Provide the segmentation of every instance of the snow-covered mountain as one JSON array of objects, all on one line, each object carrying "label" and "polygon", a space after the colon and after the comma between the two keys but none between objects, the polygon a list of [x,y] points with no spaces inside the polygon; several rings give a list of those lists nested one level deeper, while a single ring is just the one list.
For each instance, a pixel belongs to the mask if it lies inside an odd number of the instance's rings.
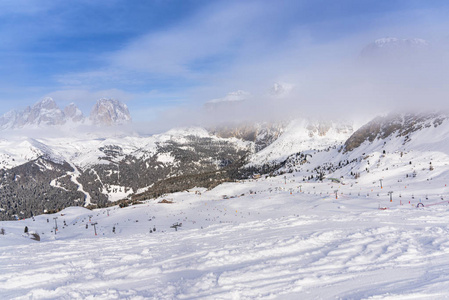
[{"label": "snow-covered mountain", "polygon": [[224,138],[235,138],[254,143],[254,152],[258,152],[274,142],[283,132],[288,123],[289,122],[272,122],[274,123],[266,122],[244,122],[246,123],[241,123],[216,126],[216,127],[208,129],[211,133],[219,137]]},{"label": "snow-covered mountain", "polygon": [[395,57],[406,54],[420,53],[418,52],[429,49],[430,43],[424,39],[416,38],[399,39],[399,38],[388,37],[386,38],[380,38],[369,44],[362,49],[361,54],[364,57],[380,57],[384,59],[387,56],[393,55]]},{"label": "snow-covered mountain", "polygon": [[401,114],[395,113],[382,117],[378,117],[369,122],[352,135],[345,143],[345,151],[351,151],[356,148],[361,146],[365,142],[373,142],[377,140],[397,139],[403,141],[404,145],[411,140],[413,133],[424,129],[432,127],[436,128],[449,118],[446,114],[438,113],[425,113],[411,114],[413,113]]},{"label": "snow-covered mountain", "polygon": [[[295,172],[303,180],[323,180],[327,178],[363,178],[359,180],[372,180],[380,170],[404,164],[398,172],[404,176],[412,171],[403,162],[417,157],[420,165],[432,161],[432,167],[441,172],[449,172],[448,166],[449,124],[447,115],[442,113],[427,114],[395,114],[377,118],[358,129],[348,121],[297,119],[288,122],[244,124],[210,129],[196,128],[174,129],[164,133],[148,137],[136,135],[104,136],[85,134],[73,134],[60,137],[31,138],[18,135],[7,136],[0,140],[0,175],[3,179],[0,188],[0,217],[5,219],[39,213],[45,210],[60,209],[69,205],[87,205],[106,206],[112,201],[126,198],[145,199],[198,186],[211,188],[225,182],[249,178],[256,174],[278,174]],[[97,113],[109,120],[127,120],[126,113],[110,108],[115,102],[99,101],[97,112],[105,108],[108,113]],[[48,111],[56,108],[48,102],[37,107]],[[25,206],[28,200],[34,204]]]},{"label": "snow-covered mountain", "polygon": [[[104,206],[111,201],[126,198],[128,194],[140,192],[162,180],[183,177],[183,181],[177,180],[171,190],[183,189],[197,185],[213,186],[230,179],[227,172],[237,169],[242,164],[241,159],[251,152],[251,143],[234,138],[220,138],[209,134],[206,130],[199,128],[169,130],[165,133],[149,137],[135,136],[118,136],[99,138],[86,135],[30,139],[19,135],[5,138],[0,141],[0,175],[3,179],[0,188],[0,218],[10,218],[14,215],[27,215],[40,213],[44,210],[58,209],[71,205],[92,205]],[[33,203],[33,209],[29,206],[25,207],[26,198]],[[11,209],[11,201],[18,203]],[[59,201],[62,196],[65,200]],[[198,176],[205,173],[204,177]]]},{"label": "snow-covered mountain", "polygon": [[256,153],[252,156],[250,165],[260,165],[272,163],[279,163],[285,160],[290,156],[298,152],[322,150],[342,145],[351,135],[354,132],[353,125],[348,122],[338,121],[319,121],[308,119],[297,119],[290,122],[284,130],[283,134],[267,147]]},{"label": "snow-covered mountain", "polygon": [[88,119],[86,119],[80,109],[73,103],[70,104],[62,110],[58,106],[52,98],[47,97],[36,103],[31,107],[29,106],[22,110],[14,110],[6,113],[0,117],[0,129],[3,130],[25,128],[36,128],[56,126],[60,126],[66,124],[92,124],[104,126],[119,125],[125,124],[131,122],[131,117],[126,105],[117,100],[111,99],[101,99],[97,101]]},{"label": "snow-covered mountain", "polygon": [[52,98],[44,98],[31,107],[27,107],[20,111],[11,111],[7,113],[0,117],[0,129],[8,129],[28,127],[48,126],[59,125],[64,124],[66,121],[64,112],[60,110]]},{"label": "snow-covered mountain", "polygon": [[[415,114],[393,114],[376,118],[358,129],[347,140],[342,139],[331,147],[315,147],[319,144],[310,145],[304,148],[297,147],[298,152],[291,155],[286,158],[275,144],[282,141],[282,137],[261,152],[254,155],[255,159],[273,146],[273,150],[269,157],[278,157],[277,162],[279,166],[277,174],[288,172],[298,172],[303,180],[311,180],[320,181],[326,178],[334,178],[355,179],[359,182],[373,182],[383,178],[400,182],[406,178],[411,177],[415,178],[415,182],[424,182],[438,176],[447,176],[449,172],[449,128],[448,115],[443,113]],[[253,162],[258,164],[267,163],[266,155]]]}]

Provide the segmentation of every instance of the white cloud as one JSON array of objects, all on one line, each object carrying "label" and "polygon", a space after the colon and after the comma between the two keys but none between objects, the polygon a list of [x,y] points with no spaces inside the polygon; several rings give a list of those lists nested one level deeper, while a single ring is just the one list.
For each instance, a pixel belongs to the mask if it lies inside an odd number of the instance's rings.
[{"label": "white cloud", "polygon": [[207,103],[212,104],[216,104],[224,102],[236,102],[243,101],[251,97],[251,94],[242,90],[238,90],[238,91],[231,92],[229,93],[225,96],[221,98],[216,98],[206,102]]},{"label": "white cloud", "polygon": [[[435,106],[443,106],[448,84],[445,79],[449,77],[444,64],[438,64],[438,60],[445,60],[446,55],[435,51],[422,61],[411,61],[407,64],[379,64],[375,67],[358,62],[361,49],[376,38],[398,34],[398,38],[423,37],[426,28],[440,34],[448,21],[427,22],[435,13],[431,11],[411,12],[406,10],[384,14],[380,17],[367,16],[368,21],[364,24],[358,15],[354,16],[354,24],[362,22],[363,31],[339,32],[337,28],[349,19],[342,15],[335,19],[324,20],[314,19],[310,22],[287,22],[284,28],[283,18],[289,7],[272,2],[225,1],[209,4],[194,15],[162,30],[141,36],[128,43],[119,51],[103,53],[105,66],[100,70],[61,75],[57,79],[66,89],[57,92],[62,96],[75,95],[77,90],[92,91],[101,90],[114,92],[120,100],[130,98],[141,106],[140,115],[161,115],[168,125],[206,122],[225,119],[262,118],[282,118],[292,115],[307,114],[342,115],[353,113],[385,111],[386,106],[393,108],[420,104],[425,100]],[[218,99],[228,91],[244,90],[251,94],[250,99],[237,109],[226,111],[226,115],[206,115],[200,108],[209,99]],[[266,94],[274,82],[286,82],[287,93],[275,99]],[[126,86],[131,90],[136,87],[159,91],[144,93],[133,92],[120,95],[119,90],[107,89],[106,86]],[[159,101],[157,113],[147,106],[154,106]],[[160,109],[177,106],[164,114]],[[96,92],[87,92],[89,97],[98,96]]]},{"label": "white cloud", "polygon": [[[168,76],[195,78],[201,75],[214,73],[217,62],[226,61],[219,66],[220,71],[239,57],[244,56],[265,44],[262,31],[252,29],[259,26],[263,27],[263,21],[271,8],[266,5],[260,5],[256,2],[230,2],[226,6],[221,3],[207,6],[201,11],[187,20],[175,26],[159,32],[146,35],[137,39],[119,51],[110,56],[111,64],[120,69],[141,71]],[[260,53],[264,47],[256,50]]]}]

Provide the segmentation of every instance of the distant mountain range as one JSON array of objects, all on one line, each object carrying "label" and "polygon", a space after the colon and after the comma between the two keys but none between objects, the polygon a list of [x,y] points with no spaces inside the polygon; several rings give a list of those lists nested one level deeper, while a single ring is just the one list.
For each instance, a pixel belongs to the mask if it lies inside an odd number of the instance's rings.
[{"label": "distant mountain range", "polygon": [[117,100],[109,99],[99,99],[87,119],[75,104],[71,103],[62,110],[58,106],[52,98],[46,97],[32,106],[28,106],[22,110],[15,110],[8,112],[0,117],[0,129],[4,130],[8,129],[29,128],[43,127],[69,124],[73,125],[80,124],[86,124],[103,125],[107,126],[125,124],[131,122],[131,117],[127,106]]},{"label": "distant mountain range", "polygon": [[[137,201],[195,187],[211,188],[224,182],[251,178],[257,174],[266,176],[295,172],[299,181],[319,181],[325,178],[355,177],[370,178],[382,163],[381,153],[404,153],[404,160],[411,151],[415,151],[414,157],[422,157],[425,161],[415,162],[424,165],[431,160],[439,175],[449,164],[439,153],[447,153],[449,130],[448,115],[441,113],[422,114],[394,114],[376,118],[360,128],[355,128],[350,121],[323,121],[300,118],[279,123],[236,124],[210,129],[196,127],[174,129],[164,133],[147,137],[136,135],[104,136],[75,133],[58,137],[35,138],[19,135],[5,135],[0,141],[0,219],[20,218],[57,210],[70,206],[106,206],[117,200]],[[87,120],[71,105],[62,112],[51,101],[47,100],[36,104],[28,113],[27,121],[34,120],[35,124],[57,125],[66,122],[89,122],[110,125],[119,122],[129,122],[129,116],[117,102],[108,100],[99,101]],[[376,157],[376,164],[369,164],[367,157]],[[386,160],[383,169],[391,167]],[[31,114],[33,109],[40,114]]]}]

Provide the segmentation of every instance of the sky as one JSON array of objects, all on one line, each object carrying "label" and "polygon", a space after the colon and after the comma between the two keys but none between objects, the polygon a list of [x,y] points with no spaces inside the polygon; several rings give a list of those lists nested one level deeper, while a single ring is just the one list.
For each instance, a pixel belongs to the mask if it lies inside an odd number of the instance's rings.
[{"label": "sky", "polygon": [[[115,0],[41,1],[5,0],[0,2],[0,114],[34,104],[44,97],[50,96],[62,107],[74,101],[87,116],[97,100],[104,97],[117,99],[126,103],[135,122],[164,122],[175,125],[187,124],[199,119],[210,120],[257,115],[262,118],[296,113],[311,114],[315,113],[342,114],[346,111],[380,111],[422,103],[425,98],[427,107],[443,105],[447,92],[446,52],[449,38],[448,25],[449,2],[445,1],[353,0],[233,1]],[[421,38],[429,42],[431,50],[411,57],[408,61],[388,60],[367,64],[360,59],[362,48],[382,37]],[[243,90],[249,100],[241,107],[222,110],[212,112],[203,106],[210,100],[226,99],[227,94]],[[289,94],[274,98],[270,91],[276,82],[288,87]]]}]

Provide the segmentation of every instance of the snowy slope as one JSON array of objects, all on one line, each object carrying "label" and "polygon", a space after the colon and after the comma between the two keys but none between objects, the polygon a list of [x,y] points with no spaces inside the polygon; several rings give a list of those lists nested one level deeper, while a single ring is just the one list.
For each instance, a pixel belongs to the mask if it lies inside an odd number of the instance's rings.
[{"label": "snowy slope", "polygon": [[285,129],[283,134],[275,141],[270,145],[256,154],[251,158],[250,165],[259,165],[275,161],[278,162],[285,160],[289,156],[298,152],[319,150],[342,145],[349,137],[353,132],[353,126],[332,121],[326,122],[320,122],[303,119],[297,119],[292,121]]},{"label": "snowy slope", "polygon": [[[449,196],[444,177],[438,176],[431,181],[414,184],[414,179],[410,178],[401,183],[393,182],[387,184],[396,192],[406,184],[415,197],[395,194],[391,203],[385,189],[371,183],[356,183],[341,185],[330,183],[298,183],[294,172],[284,180],[283,176],[221,185],[210,191],[199,189],[168,195],[165,199],[175,202],[171,204],[158,203],[162,198],[121,209],[116,207],[91,211],[81,208],[69,208],[55,215],[46,215],[19,221],[0,222],[0,227],[5,229],[7,235],[0,235],[0,296],[7,299],[116,298],[143,299],[327,299],[334,298],[357,299],[426,298],[439,299],[448,294],[449,274],[447,270],[449,245],[447,222],[449,215],[449,205],[433,195],[425,201],[424,194]],[[32,241],[22,232],[25,226],[41,235],[41,242]],[[177,222],[183,224],[177,231],[169,226]],[[427,207],[416,209],[420,197]],[[59,230],[54,233],[55,217]],[[334,189],[340,189],[336,200]]]}]

